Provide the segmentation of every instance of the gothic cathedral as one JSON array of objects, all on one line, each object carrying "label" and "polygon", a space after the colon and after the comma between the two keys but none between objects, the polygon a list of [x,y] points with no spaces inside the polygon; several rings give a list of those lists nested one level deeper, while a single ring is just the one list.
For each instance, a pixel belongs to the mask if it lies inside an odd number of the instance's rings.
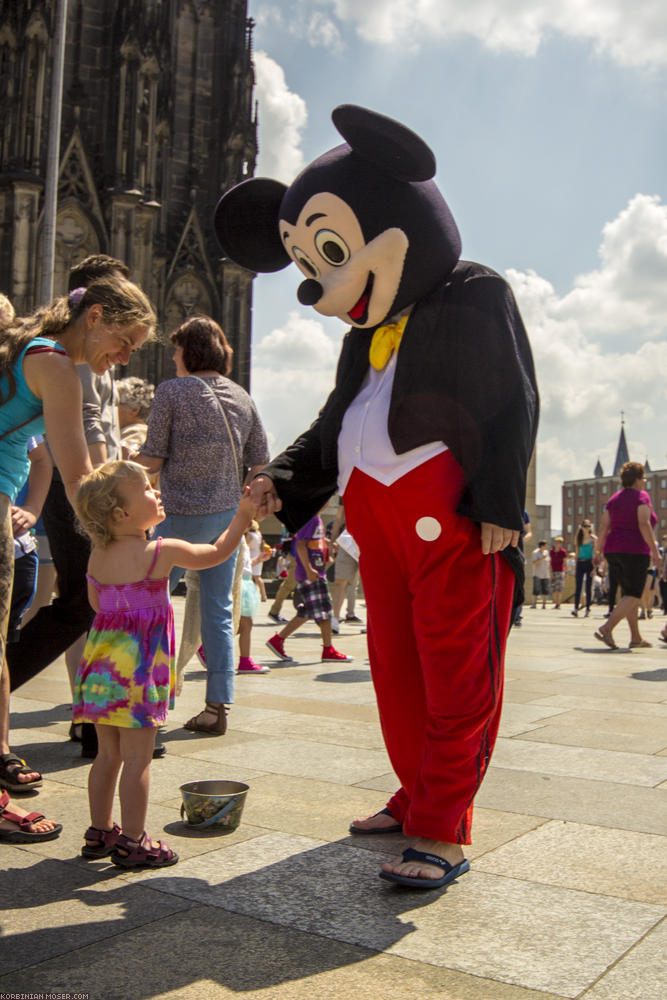
[{"label": "gothic cathedral", "polygon": [[[257,115],[253,106],[252,21],[247,18],[247,0],[68,0],[60,154],[54,295],[65,292],[69,267],[90,253],[104,252],[124,260],[158,309],[162,332],[168,332],[189,315],[204,312],[220,322],[235,350],[233,377],[247,388],[249,381],[252,274],[222,258],[212,230],[212,213],[224,189],[253,174],[257,147]],[[0,0],[0,290],[10,297],[19,315],[37,307],[56,10],[57,0]],[[169,350],[157,343],[134,357],[127,371],[157,382],[173,375]]]}]

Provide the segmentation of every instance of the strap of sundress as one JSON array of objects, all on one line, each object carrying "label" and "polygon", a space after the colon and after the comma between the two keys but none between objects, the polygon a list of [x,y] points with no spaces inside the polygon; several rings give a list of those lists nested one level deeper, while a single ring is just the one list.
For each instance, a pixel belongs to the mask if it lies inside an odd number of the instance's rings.
[{"label": "strap of sundress", "polygon": [[155,553],[147,573],[144,579],[144,582],[149,579],[159,557],[161,549],[162,541],[162,537],[158,536],[156,543]]}]

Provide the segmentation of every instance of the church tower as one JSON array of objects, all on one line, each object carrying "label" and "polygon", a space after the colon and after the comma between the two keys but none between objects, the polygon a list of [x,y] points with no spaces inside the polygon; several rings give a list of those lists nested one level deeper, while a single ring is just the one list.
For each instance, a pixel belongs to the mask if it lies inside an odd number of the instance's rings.
[{"label": "church tower", "polygon": [[[69,0],[59,174],[54,294],[64,293],[70,267],[90,253],[104,252],[124,260],[157,309],[163,335],[191,314],[207,313],[220,323],[235,350],[233,378],[249,386],[252,274],[222,258],[211,226],[214,207],[223,190],[253,174],[257,147],[257,119],[253,103],[252,20],[247,19],[247,0]],[[0,0],[0,281],[0,290],[10,297],[19,315],[37,307],[56,6],[56,0]],[[158,343],[139,352],[127,370],[156,382],[173,375],[170,349]]]}]

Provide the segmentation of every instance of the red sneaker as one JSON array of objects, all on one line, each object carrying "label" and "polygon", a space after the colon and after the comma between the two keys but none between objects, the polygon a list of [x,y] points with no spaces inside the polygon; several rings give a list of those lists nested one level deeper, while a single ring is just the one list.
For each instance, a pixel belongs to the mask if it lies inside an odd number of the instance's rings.
[{"label": "red sneaker", "polygon": [[197,649],[196,654],[202,666],[205,667],[207,666],[206,658],[204,650],[203,644]]},{"label": "red sneaker", "polygon": [[240,658],[239,665],[237,671],[238,674],[264,674],[270,671],[270,668],[257,663],[250,657],[246,658]]},{"label": "red sneaker", "polygon": [[284,641],[277,633],[273,637],[266,642],[266,646],[280,659],[286,662],[295,662],[293,658],[286,653],[284,647]]},{"label": "red sneaker", "polygon": [[323,647],[322,658],[321,657],[322,662],[352,662],[354,658],[338,651],[332,646],[327,647]]}]

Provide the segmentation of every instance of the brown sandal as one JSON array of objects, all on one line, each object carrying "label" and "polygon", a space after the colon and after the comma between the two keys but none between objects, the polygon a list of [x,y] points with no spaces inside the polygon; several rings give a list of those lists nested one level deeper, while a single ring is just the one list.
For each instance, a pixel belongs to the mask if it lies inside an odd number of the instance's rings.
[{"label": "brown sandal", "polygon": [[[212,703],[206,702],[205,709],[190,719],[184,724],[184,728],[194,732],[206,733],[212,735],[225,735],[227,728],[227,706],[222,703]],[[215,717],[215,721],[211,723],[204,722],[204,717],[207,715]]]},{"label": "brown sandal", "polygon": [[[111,830],[106,830],[90,826],[86,831],[84,835],[84,839],[86,843],[81,850],[82,856],[88,858],[102,858],[112,853],[115,847],[121,833],[120,828],[115,822]],[[92,840],[92,844],[87,842]]]},{"label": "brown sandal", "polygon": [[170,866],[176,864],[178,860],[178,856],[165,842],[160,840],[157,846],[152,846],[145,830],[138,842],[130,839],[121,833],[111,854],[111,860],[116,865],[127,869],[134,868],[154,868]]}]

